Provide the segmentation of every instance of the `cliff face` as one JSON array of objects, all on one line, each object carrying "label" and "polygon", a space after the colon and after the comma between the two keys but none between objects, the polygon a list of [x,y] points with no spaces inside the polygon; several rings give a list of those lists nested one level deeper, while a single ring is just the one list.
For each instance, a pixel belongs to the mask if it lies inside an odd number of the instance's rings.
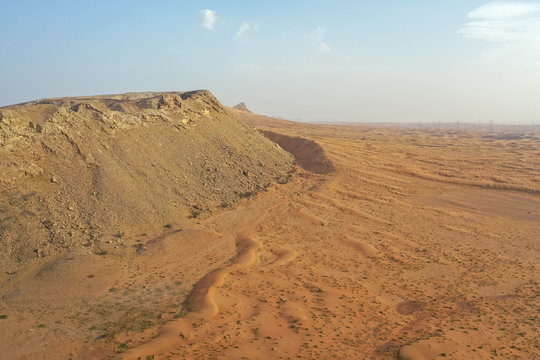
[{"label": "cliff face", "polygon": [[285,181],[291,172],[293,157],[244,123],[231,116],[208,90],[180,93],[141,93],[107,96],[49,99],[0,108],[0,261],[20,261],[53,254],[63,248],[83,246],[92,252],[156,224],[166,224],[190,217],[196,217],[220,208],[227,207],[263,189],[273,182]]}]

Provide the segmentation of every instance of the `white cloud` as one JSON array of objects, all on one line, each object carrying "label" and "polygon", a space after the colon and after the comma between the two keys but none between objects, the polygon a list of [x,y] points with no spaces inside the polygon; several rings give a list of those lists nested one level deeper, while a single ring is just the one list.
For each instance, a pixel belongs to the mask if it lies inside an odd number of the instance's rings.
[{"label": "white cloud", "polygon": [[216,20],[216,12],[213,10],[208,9],[204,9],[200,11],[200,13],[202,17],[202,26],[210,30],[214,30],[214,28]]},{"label": "white cloud", "polygon": [[478,8],[469,13],[468,16],[473,19],[493,19],[493,20],[514,18],[527,16],[538,11],[540,7],[538,4],[509,1],[494,1]]},{"label": "white cloud", "polygon": [[320,41],[319,46],[321,50],[322,51],[327,52],[331,50],[331,49],[324,41]]},{"label": "white cloud", "polygon": [[239,29],[236,34],[236,37],[239,38],[245,33],[248,31],[256,31],[258,27],[255,23],[255,25],[251,25],[244,21],[239,28]]},{"label": "white cloud", "polygon": [[317,46],[318,46],[321,51],[325,52],[329,52],[331,49],[327,43],[323,40],[323,37],[326,31],[326,26],[319,26],[310,34],[306,34],[305,37],[307,38],[313,43]]},{"label": "white cloud", "polygon": [[468,38],[482,40],[495,43],[514,43],[518,42],[534,44],[540,42],[540,4],[511,1],[494,1],[480,7],[470,12],[467,16],[472,20],[457,32]]}]

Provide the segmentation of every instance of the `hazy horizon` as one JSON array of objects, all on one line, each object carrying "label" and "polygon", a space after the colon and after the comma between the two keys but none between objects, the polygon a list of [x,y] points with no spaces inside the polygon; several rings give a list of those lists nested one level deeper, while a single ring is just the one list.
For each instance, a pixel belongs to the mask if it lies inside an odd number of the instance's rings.
[{"label": "hazy horizon", "polygon": [[361,122],[442,122],[531,124],[540,120],[540,1],[460,1],[452,2],[414,1],[409,2],[385,1],[374,3],[309,1],[256,3],[206,1],[197,3],[165,1],[150,4],[139,1],[78,3],[64,1],[0,3],[0,39],[4,55],[0,61],[0,106],[51,97],[76,96],[144,91],[183,91],[208,88],[223,103],[230,106],[242,101],[254,112],[304,121]]}]

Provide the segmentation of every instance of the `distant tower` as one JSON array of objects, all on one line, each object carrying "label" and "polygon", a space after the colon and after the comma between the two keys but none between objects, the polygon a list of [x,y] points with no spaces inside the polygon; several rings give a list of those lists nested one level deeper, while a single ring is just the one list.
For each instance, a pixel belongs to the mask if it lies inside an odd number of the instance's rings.
[{"label": "distant tower", "polygon": [[493,120],[490,120],[490,132],[493,132]]}]

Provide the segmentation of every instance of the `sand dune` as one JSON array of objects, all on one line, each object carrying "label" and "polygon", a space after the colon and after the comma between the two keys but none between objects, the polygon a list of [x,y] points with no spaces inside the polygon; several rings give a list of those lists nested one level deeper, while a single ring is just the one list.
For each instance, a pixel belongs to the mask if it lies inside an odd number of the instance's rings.
[{"label": "sand dune", "polygon": [[[524,258],[519,248],[536,249],[536,233],[540,225],[535,217],[538,211],[536,197],[505,190],[483,189],[407,176],[386,167],[373,167],[364,173],[356,171],[356,163],[344,161],[335,153],[336,172],[324,177],[301,169],[294,183],[281,186],[264,195],[263,199],[279,208],[259,229],[257,236],[263,244],[258,255],[260,261],[244,272],[233,272],[215,294],[225,300],[219,314],[200,326],[201,335],[167,353],[155,353],[156,357],[216,358],[335,358],[418,359],[451,358],[459,359],[499,357],[503,358],[534,357],[537,353],[534,344],[534,323],[526,316],[534,312],[538,251]],[[362,142],[356,150],[351,143],[343,156],[361,157]],[[389,161],[386,154],[380,152],[372,162]],[[332,139],[326,138],[327,154],[332,154]],[[473,137],[461,141],[475,141],[481,146],[483,142]],[[385,130],[385,137],[391,136],[393,130]],[[284,125],[283,131],[289,134],[292,130]],[[344,130],[343,135],[349,138],[352,133]],[[292,261],[280,261],[289,256],[294,257]],[[422,141],[427,144],[430,136],[424,136]],[[498,173],[511,179],[510,173]],[[516,290],[528,300],[515,295]],[[320,129],[319,137],[328,129]],[[526,187],[535,187],[533,180]],[[515,235],[508,236],[509,227]],[[520,325],[509,328],[511,322]]]},{"label": "sand dune", "polygon": [[187,310],[185,316],[181,319],[169,322],[161,327],[158,331],[158,335],[150,341],[140,345],[133,349],[128,350],[122,357],[124,359],[135,359],[147,356],[164,351],[178,344],[178,336],[189,339],[194,328],[193,323],[199,321],[209,321],[219,313],[220,309],[216,296],[219,287],[223,285],[228,274],[232,271],[239,268],[244,268],[253,265],[257,259],[257,251],[261,244],[260,242],[245,234],[240,234],[236,236],[236,244],[238,249],[238,253],[232,264],[213,271],[209,273],[197,283],[191,293],[185,301],[184,306]]},{"label": "sand dune", "polygon": [[374,257],[372,258],[378,257],[379,253],[376,248],[372,245],[364,241],[360,240],[354,239],[348,236],[344,236],[343,238],[343,242],[355,249],[359,251],[363,256],[370,257]]},{"label": "sand dune", "polygon": [[269,266],[278,266],[289,263],[291,261],[298,256],[297,252],[287,247],[282,247],[275,251],[276,253],[275,259],[271,261],[268,265]]},{"label": "sand dune", "polygon": [[[486,137],[483,132],[434,129],[297,124],[232,110],[239,119],[295,142],[296,173],[289,182],[273,185],[257,195],[244,197],[235,209],[222,209],[202,218],[186,218],[168,227],[149,228],[148,233],[133,235],[134,246],[125,256],[122,268],[115,267],[115,254],[59,258],[25,273],[16,280],[4,280],[0,315],[0,352],[8,358],[147,359],[489,359],[533,359],[538,357],[539,260],[540,208],[540,139],[536,132],[522,138]],[[317,143],[313,161],[331,161],[334,170],[325,173],[310,167],[309,153],[299,145]],[[61,300],[58,291],[68,285],[85,296]],[[47,302],[33,298],[28,289],[38,289]],[[78,270],[72,263],[87,264]]]}]

